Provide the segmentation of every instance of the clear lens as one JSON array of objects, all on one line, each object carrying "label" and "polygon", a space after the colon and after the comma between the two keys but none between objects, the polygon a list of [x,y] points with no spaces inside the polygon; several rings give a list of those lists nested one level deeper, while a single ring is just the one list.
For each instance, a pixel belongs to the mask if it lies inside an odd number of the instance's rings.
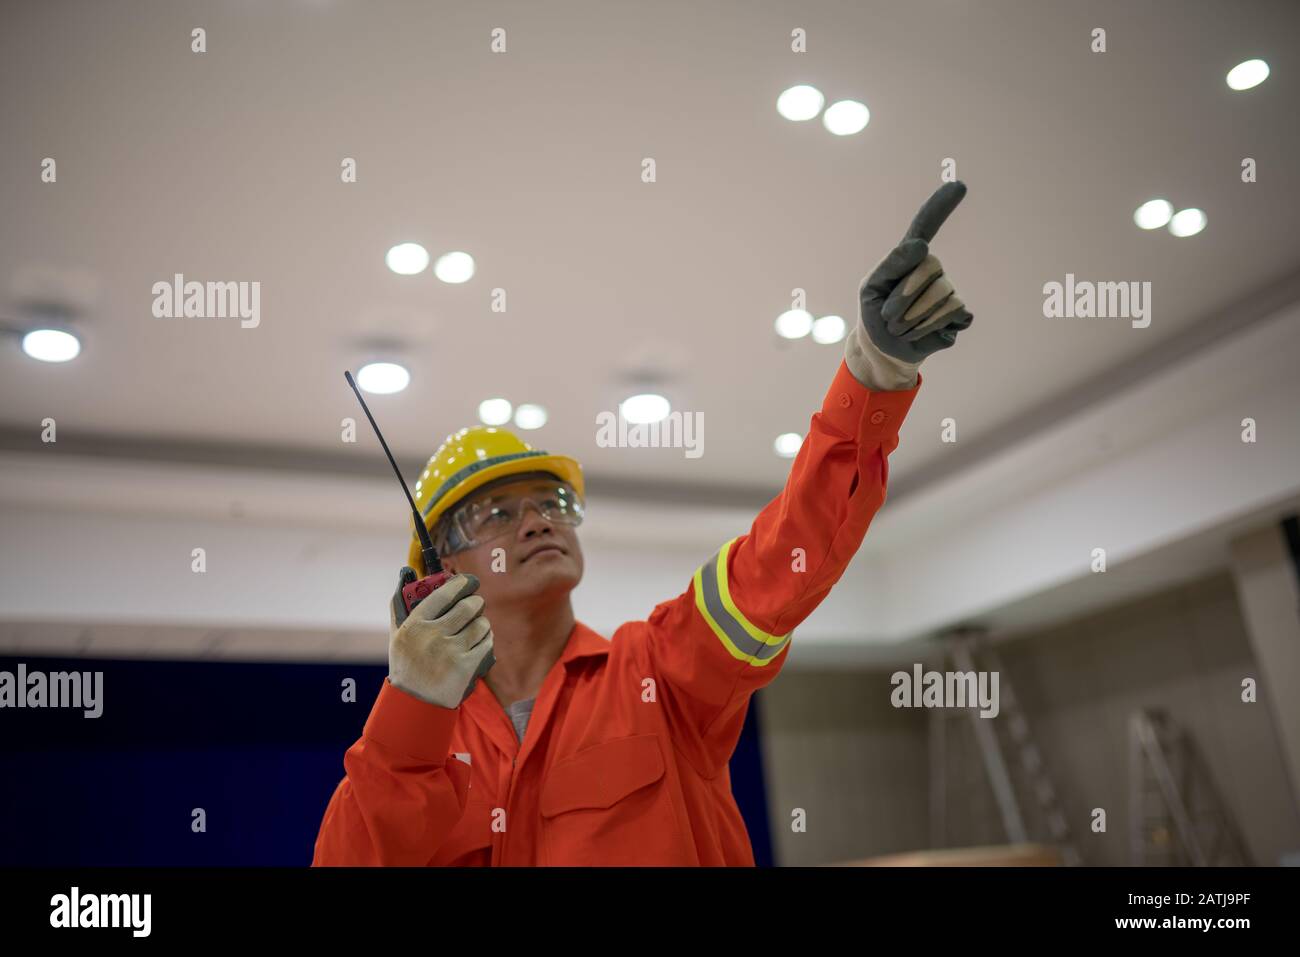
[{"label": "clear lens", "polygon": [[470,547],[507,535],[517,529],[530,506],[547,521],[557,525],[578,526],[583,519],[583,504],[572,487],[562,482],[533,482],[525,484],[503,486],[471,498],[456,508],[453,519],[465,546]]}]

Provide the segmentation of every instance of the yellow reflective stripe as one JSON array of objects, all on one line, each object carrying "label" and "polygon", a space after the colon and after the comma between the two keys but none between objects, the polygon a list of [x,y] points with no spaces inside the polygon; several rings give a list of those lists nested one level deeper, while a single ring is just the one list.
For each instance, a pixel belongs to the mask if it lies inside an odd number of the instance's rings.
[{"label": "yellow reflective stripe", "polygon": [[727,556],[736,539],[732,539],[722,546],[712,560],[701,565],[695,572],[694,581],[697,610],[732,657],[758,667],[765,666],[777,655],[791,635],[775,636],[758,629],[740,611],[730,597],[727,572]]},{"label": "yellow reflective stripe", "polygon": [[736,648],[723,630],[710,613],[705,603],[702,576],[704,565],[696,569],[694,577],[696,604],[698,612],[725,648],[734,658],[744,661],[750,660],[751,656]]},{"label": "yellow reflective stripe", "polygon": [[727,570],[727,559],[731,547],[737,539],[733,538],[725,544],[718,554],[717,570],[719,594],[725,607],[751,637],[764,644],[775,645],[785,641],[790,635],[778,636],[767,633],[759,629],[751,623],[732,601],[729,589]]}]

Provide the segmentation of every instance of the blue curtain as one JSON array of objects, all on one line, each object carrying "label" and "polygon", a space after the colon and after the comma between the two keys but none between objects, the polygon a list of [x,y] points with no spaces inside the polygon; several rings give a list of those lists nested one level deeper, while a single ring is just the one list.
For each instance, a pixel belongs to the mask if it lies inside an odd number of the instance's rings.
[{"label": "blue curtain", "polygon": [[[323,810],[342,773],[342,754],[358,736],[387,669],[378,665],[18,658],[0,657],[0,670],[16,673],[19,660],[31,671],[104,671],[103,715],[92,720],[71,709],[3,709],[0,720],[0,866],[308,865]],[[759,864],[771,863],[757,734],[757,707],[753,705],[732,767],[734,791],[749,828]],[[342,682],[355,679],[357,703],[342,702]],[[206,812],[206,832],[192,831],[193,809]]]}]

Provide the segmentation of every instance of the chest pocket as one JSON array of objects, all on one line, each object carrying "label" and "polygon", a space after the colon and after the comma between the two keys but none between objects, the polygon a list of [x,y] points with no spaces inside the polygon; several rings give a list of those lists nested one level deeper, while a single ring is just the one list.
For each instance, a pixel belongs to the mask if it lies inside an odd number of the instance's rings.
[{"label": "chest pocket", "polygon": [[615,739],[586,748],[556,763],[550,770],[543,790],[540,810],[545,818],[578,809],[607,809],[634,791],[656,782],[664,775],[665,767],[657,736],[648,734]]},{"label": "chest pocket", "polygon": [[666,767],[660,740],[654,733],[619,738],[593,745],[557,762],[549,770],[540,801],[548,863],[569,866],[689,863],[685,833],[664,780]]}]

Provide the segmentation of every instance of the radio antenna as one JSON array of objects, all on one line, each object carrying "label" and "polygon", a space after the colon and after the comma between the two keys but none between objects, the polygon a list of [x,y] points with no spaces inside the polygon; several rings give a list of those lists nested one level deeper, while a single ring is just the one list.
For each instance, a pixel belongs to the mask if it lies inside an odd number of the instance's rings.
[{"label": "radio antenna", "polygon": [[433,575],[441,571],[441,564],[424,522],[387,444],[350,372],[345,370],[346,381],[355,393],[389,461],[410,506],[415,525],[416,533],[420,541],[425,574]]}]

